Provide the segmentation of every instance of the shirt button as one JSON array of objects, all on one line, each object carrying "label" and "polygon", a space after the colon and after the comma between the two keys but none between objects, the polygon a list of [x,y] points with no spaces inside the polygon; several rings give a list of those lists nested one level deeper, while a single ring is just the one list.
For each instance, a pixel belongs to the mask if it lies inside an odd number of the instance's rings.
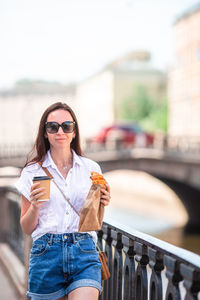
[{"label": "shirt button", "polygon": [[69,212],[67,210],[66,215],[69,215]]},{"label": "shirt button", "polygon": [[65,183],[65,186],[67,186],[67,183]]},{"label": "shirt button", "polygon": [[67,226],[67,230],[71,227]]}]

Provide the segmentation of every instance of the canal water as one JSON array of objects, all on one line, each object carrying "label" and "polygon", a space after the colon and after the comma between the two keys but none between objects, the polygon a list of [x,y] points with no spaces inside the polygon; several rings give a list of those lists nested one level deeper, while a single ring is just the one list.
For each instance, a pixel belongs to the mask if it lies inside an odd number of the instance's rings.
[{"label": "canal water", "polygon": [[188,218],[187,213],[181,201],[173,191],[165,184],[161,181],[144,172],[125,170],[116,170],[104,174],[111,188],[111,204],[105,209],[105,221],[114,221],[156,237],[180,247],[191,251],[200,255],[200,235],[185,235],[183,230]]}]

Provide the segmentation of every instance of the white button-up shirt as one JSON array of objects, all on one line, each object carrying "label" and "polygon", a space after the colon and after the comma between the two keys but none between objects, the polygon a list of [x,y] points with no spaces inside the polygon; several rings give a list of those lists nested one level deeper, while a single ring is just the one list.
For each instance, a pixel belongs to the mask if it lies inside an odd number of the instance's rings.
[{"label": "white button-up shirt", "polygon": [[[80,213],[92,183],[90,177],[92,170],[101,173],[100,166],[95,162],[87,158],[77,155],[73,150],[73,166],[69,171],[65,180],[52,159],[49,150],[42,165],[42,166],[47,168],[56,182],[77,211]],[[51,181],[50,192],[50,200],[40,204],[38,223],[32,234],[33,241],[37,239],[41,236],[47,233],[57,233],[78,232],[79,217],[63,196],[53,181]],[[32,180],[34,176],[44,176],[46,174],[42,168],[38,163],[34,163],[34,164],[27,166],[23,169],[19,179],[15,185],[19,192],[25,196],[30,202],[30,190],[33,183]],[[89,232],[96,241],[97,236],[95,232]]]}]

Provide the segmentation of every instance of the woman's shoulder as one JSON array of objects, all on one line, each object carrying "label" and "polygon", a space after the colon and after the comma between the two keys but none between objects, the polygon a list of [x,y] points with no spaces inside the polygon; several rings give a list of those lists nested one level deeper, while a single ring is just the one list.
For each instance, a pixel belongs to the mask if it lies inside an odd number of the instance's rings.
[{"label": "woman's shoulder", "polygon": [[27,165],[23,168],[22,172],[25,173],[29,172],[27,173],[33,173],[38,170],[40,169],[40,165],[37,163],[31,163]]},{"label": "woman's shoulder", "polygon": [[24,167],[18,180],[15,184],[15,186],[19,192],[25,196],[28,200],[30,200],[29,195],[30,193],[30,189],[32,184],[32,180],[35,175],[36,174],[37,174],[40,167],[37,163],[30,164]]},{"label": "woman's shoulder", "polygon": [[101,169],[98,163],[89,158],[81,156],[79,156],[80,159],[85,166],[91,171],[101,172]]}]

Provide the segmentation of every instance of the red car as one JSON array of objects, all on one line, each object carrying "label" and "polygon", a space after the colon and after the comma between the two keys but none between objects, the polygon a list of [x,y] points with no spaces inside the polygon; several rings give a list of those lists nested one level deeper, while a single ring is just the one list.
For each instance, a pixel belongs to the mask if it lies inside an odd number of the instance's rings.
[{"label": "red car", "polygon": [[96,136],[92,138],[91,143],[99,144],[106,147],[106,148],[125,147],[147,147],[152,145],[154,140],[153,135],[150,134],[142,131],[139,126],[135,125],[114,125],[102,129]]}]

